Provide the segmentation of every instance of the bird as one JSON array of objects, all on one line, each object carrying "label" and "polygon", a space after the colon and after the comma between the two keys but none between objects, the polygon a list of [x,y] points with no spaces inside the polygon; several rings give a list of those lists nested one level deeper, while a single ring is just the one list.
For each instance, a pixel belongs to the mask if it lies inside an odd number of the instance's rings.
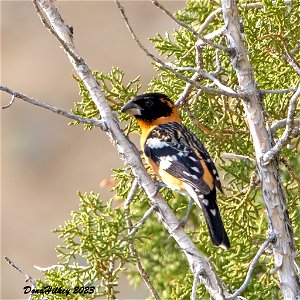
[{"label": "bird", "polygon": [[219,209],[216,200],[216,188],[222,192],[221,183],[215,165],[206,149],[199,139],[185,126],[182,123],[178,109],[168,96],[162,93],[146,93],[137,96],[125,104],[121,110],[122,113],[126,113],[134,117],[141,129],[140,145],[146,160],[154,172],[168,188],[187,196],[193,201],[202,209],[205,221],[207,225],[212,244],[225,249],[230,249],[230,243],[222,221]]}]

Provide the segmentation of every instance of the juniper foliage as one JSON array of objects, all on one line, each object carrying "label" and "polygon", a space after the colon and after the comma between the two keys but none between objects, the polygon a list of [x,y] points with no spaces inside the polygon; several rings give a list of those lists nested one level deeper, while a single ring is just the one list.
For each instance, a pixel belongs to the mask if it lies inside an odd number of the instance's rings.
[{"label": "juniper foliage", "polygon": [[[243,108],[239,100],[193,89],[181,111],[183,121],[203,142],[216,162],[223,179],[224,194],[217,194],[223,220],[231,242],[231,249],[225,252],[212,246],[199,208],[194,206],[186,229],[200,250],[208,256],[216,267],[216,271],[232,292],[243,283],[250,262],[267,236],[268,228],[260,189],[254,163],[242,160],[227,160],[222,157],[223,152],[230,152],[254,158],[252,141],[243,114]],[[57,249],[59,264],[64,268],[56,268],[44,272],[46,280],[38,282],[41,287],[46,284],[68,286],[85,285],[97,285],[97,290],[89,297],[104,296],[111,300],[117,294],[118,272],[126,272],[132,285],[138,285],[141,281],[128,248],[129,238],[127,234],[122,207],[134,178],[127,166],[114,171],[113,175],[117,182],[113,189],[117,197],[105,205],[97,194],[80,194],[80,208],[65,225],[56,230],[63,242]],[[299,83],[299,76],[281,55],[293,52],[295,59],[299,61],[300,8],[296,1],[285,5],[283,1],[264,0],[264,9],[245,8],[246,1],[241,1],[239,5],[250,60],[260,89],[280,89],[294,87]],[[190,299],[193,276],[189,269],[186,258],[153,213],[134,238],[134,243],[142,263],[162,299]],[[300,250],[300,178],[300,144],[299,137],[292,140],[289,147],[285,147],[280,156],[281,162],[280,167],[288,202],[288,209],[293,225],[296,247]],[[158,34],[151,39],[159,54],[181,67],[195,67],[195,36],[185,29],[181,28],[163,36]],[[138,77],[125,84],[123,71],[114,67],[109,74],[94,73],[114,111],[119,113],[122,106],[140,91],[141,85]],[[264,253],[260,259],[244,295],[248,299],[281,299],[280,291],[277,285],[277,275],[271,275],[270,270],[274,267],[271,253]],[[216,76],[224,84],[236,90],[237,79],[227,54],[206,45],[202,50],[202,68],[210,72],[216,72]],[[154,65],[158,75],[148,84],[147,90],[165,93],[175,101],[181,94],[187,84],[160,66]],[[176,17],[197,30],[209,15],[218,8],[212,1],[190,1],[186,2],[186,8],[176,13]],[[286,118],[291,93],[265,95],[262,101],[266,121],[269,125],[278,120]],[[76,77],[79,85],[81,100],[75,103],[74,113],[85,117],[99,118],[99,113],[83,83]],[[131,205],[132,221],[138,221],[150,206],[143,191],[138,189]],[[179,218],[183,216],[187,205],[187,199],[164,188],[162,193]],[[137,123],[120,113],[120,120],[124,122],[125,131],[128,135],[139,130]],[[212,32],[224,24],[220,13],[201,35]],[[201,285],[196,292],[199,299],[210,299],[208,294]],[[226,46],[223,36],[215,38],[214,43]],[[199,83],[206,85],[210,83],[208,79],[200,76]],[[193,71],[179,71],[189,78],[193,75]],[[92,125],[85,125],[85,129],[91,129]],[[220,66],[215,62],[218,55]],[[278,130],[277,137],[283,131]]]}]

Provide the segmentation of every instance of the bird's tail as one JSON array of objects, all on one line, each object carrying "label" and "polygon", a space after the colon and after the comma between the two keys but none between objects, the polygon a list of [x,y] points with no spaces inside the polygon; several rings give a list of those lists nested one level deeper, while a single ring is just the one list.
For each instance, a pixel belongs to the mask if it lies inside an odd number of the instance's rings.
[{"label": "bird's tail", "polygon": [[211,239],[213,245],[218,246],[225,249],[230,249],[230,243],[222,221],[219,209],[216,202],[216,191],[214,188],[208,195],[204,195],[197,192],[198,199],[200,203],[196,203],[201,206],[204,216],[209,232]]}]

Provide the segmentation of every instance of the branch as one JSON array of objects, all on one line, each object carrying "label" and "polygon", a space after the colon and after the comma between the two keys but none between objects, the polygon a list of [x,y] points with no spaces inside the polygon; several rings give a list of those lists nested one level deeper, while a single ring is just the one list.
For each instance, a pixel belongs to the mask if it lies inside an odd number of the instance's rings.
[{"label": "branch", "polygon": [[[229,295],[226,289],[214,271],[212,266],[207,258],[201,253],[200,253],[191,239],[182,228],[180,228],[179,223],[174,213],[170,208],[162,197],[160,193],[155,193],[157,187],[143,165],[141,159],[139,152],[133,143],[129,141],[120,127],[120,123],[114,116],[104,96],[101,91],[101,87],[94,77],[89,67],[85,64],[83,59],[78,63],[68,54],[69,50],[65,50],[67,53],[71,63],[78,75],[84,83],[98,109],[103,121],[107,127],[107,133],[116,146],[120,155],[130,167],[139,184],[144,190],[148,197],[151,204],[156,206],[156,211],[159,217],[170,234],[175,240],[181,250],[185,255],[192,271],[201,269],[205,275],[200,278],[213,298],[223,299],[225,295]],[[78,53],[75,47],[71,36],[63,35],[66,31],[66,26],[51,0],[38,0],[42,11],[47,17],[49,23],[53,29],[64,41],[67,47],[74,53]]]},{"label": "branch", "polygon": [[223,153],[222,157],[226,159],[236,160],[234,159],[240,160],[244,160],[251,163],[255,165],[256,163],[257,162],[253,159],[247,156],[231,153]]},{"label": "branch", "polygon": [[145,54],[158,64],[160,66],[171,72],[173,74],[178,78],[193,85],[194,86],[199,89],[201,89],[207,92],[223,95],[235,98],[243,98],[244,96],[235,92],[233,93],[228,92],[223,90],[214,89],[207,86],[202,85],[197,82],[192,80],[177,72],[158,58],[156,57],[147,50],[140,41],[137,37],[130,24],[126,15],[123,7],[118,0],[115,0],[115,2],[126,24],[126,25],[134,40],[138,45],[145,53]]},{"label": "branch", "polygon": [[251,65],[248,59],[248,55],[241,30],[237,4],[237,0],[222,0],[223,16],[224,22],[227,28],[226,35],[229,47],[235,49],[235,53],[231,57],[231,63],[236,73],[239,85],[239,89],[243,92],[248,94],[247,100],[241,99],[243,104],[250,133],[252,138],[255,151],[257,166],[261,182],[263,198],[266,209],[266,216],[270,230],[276,233],[276,241],[272,248],[275,268],[278,272],[279,283],[284,300],[294,299],[299,295],[300,285],[300,281],[294,265],[294,261],[296,256],[291,221],[288,215],[287,209],[286,196],[279,172],[278,160],[265,166],[263,157],[272,147],[272,139],[265,125],[263,104],[261,100],[261,96],[254,78],[254,73]]},{"label": "branch", "polygon": [[295,88],[285,88],[287,89],[273,90],[259,90],[260,94],[264,95],[267,94],[278,94],[285,93],[296,92],[297,89]]},{"label": "branch", "polygon": [[269,163],[281,150],[289,141],[291,137],[292,131],[294,127],[294,119],[296,111],[297,103],[298,99],[300,96],[300,86],[299,86],[296,92],[292,97],[289,104],[288,115],[288,116],[286,120],[286,128],[282,136],[281,136],[277,142],[268,152],[264,154],[263,159],[265,165]]},{"label": "branch", "polygon": [[0,90],[5,92],[13,96],[13,97],[9,104],[7,105],[2,107],[2,109],[5,109],[9,107],[13,104],[13,99],[18,98],[24,101],[51,111],[55,113],[66,117],[73,120],[77,121],[81,123],[92,125],[99,127],[104,131],[108,130],[107,129],[104,121],[101,120],[91,119],[83,117],[70,113],[67,112],[63,110],[41,101],[27,96],[21,93],[17,92],[14,91],[9,88],[2,86],[0,86]]},{"label": "branch", "polygon": [[[270,130],[271,134],[273,135],[278,129],[286,127],[288,121],[287,117],[286,119],[283,119],[276,122],[271,125]],[[295,118],[294,121],[294,125],[298,127],[300,126],[300,118]]]},{"label": "branch", "polygon": [[155,209],[155,206],[151,206],[145,213],[141,220],[140,220],[133,226],[132,227],[130,231],[129,230],[129,235],[131,236],[136,234],[136,233],[146,221],[147,219]]},{"label": "branch", "polygon": [[[10,265],[14,268],[19,272],[25,276],[25,282],[29,282],[28,281],[31,283],[32,289],[36,289],[36,283],[34,279],[29,275],[25,272],[19,267],[11,260],[7,257],[5,256],[4,258],[9,264]],[[31,300],[32,298],[32,294],[30,294],[29,299]]]},{"label": "branch", "polygon": [[[146,272],[142,265],[136,250],[134,246],[134,244],[133,240],[129,240],[129,249],[131,254],[135,259],[136,266],[138,270],[146,285],[150,291],[152,295],[156,300],[160,300],[160,297],[156,290],[152,284],[148,274]],[[133,232],[133,225],[130,216],[130,204],[134,197],[136,190],[138,187],[138,183],[137,179],[135,179],[128,194],[126,201],[124,203],[125,218],[128,229],[128,234],[130,237],[132,230]]]},{"label": "branch", "polygon": [[178,19],[169,11],[161,4],[156,0],[152,0],[152,3],[157,7],[163,11],[165,13],[174,21],[180,26],[186,29],[196,36],[198,35],[197,31],[196,31],[191,27],[186,24]]},{"label": "branch", "polygon": [[234,292],[231,296],[226,298],[227,299],[234,299],[238,296],[246,289],[248,285],[255,267],[259,259],[269,245],[270,243],[274,242],[274,241],[276,237],[274,233],[272,233],[268,238],[260,247],[253,260],[250,265],[244,282],[239,289]]}]

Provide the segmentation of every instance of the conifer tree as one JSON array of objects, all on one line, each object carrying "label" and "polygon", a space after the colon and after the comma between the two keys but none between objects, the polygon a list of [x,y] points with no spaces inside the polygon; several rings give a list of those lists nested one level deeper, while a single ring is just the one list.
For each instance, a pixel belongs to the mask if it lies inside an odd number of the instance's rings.
[{"label": "conifer tree", "polygon": [[[156,34],[151,40],[157,50],[156,56],[149,52],[138,40],[122,6],[116,1],[123,17],[137,44],[151,58],[157,74],[145,88],[140,85],[140,77],[125,82],[123,71],[117,67],[107,74],[100,71],[92,72],[108,106],[104,107],[95,101],[95,97],[103,97],[95,90],[91,89],[85,78],[79,74],[75,79],[79,87],[80,97],[72,110],[73,124],[85,123],[85,129],[93,129],[97,126],[108,132],[126,162],[123,168],[114,170],[112,175],[117,183],[113,189],[116,196],[108,201],[93,193],[79,193],[80,207],[64,225],[55,230],[62,242],[57,246],[58,260],[57,266],[42,270],[45,278],[36,282],[39,289],[48,286],[63,286],[72,289],[76,286],[96,286],[91,294],[47,295],[47,299],[91,299],[101,296],[110,299],[118,299],[118,279],[121,272],[127,274],[130,284],[137,285],[144,279],[153,298],[160,299],[223,299],[228,298],[242,286],[237,297],[242,293],[246,299],[295,299],[300,296],[299,270],[297,251],[300,247],[300,141],[299,137],[300,111],[298,100],[300,93],[299,39],[300,29],[300,9],[298,3],[291,1],[267,1],[251,3],[242,0],[238,5],[233,0],[211,1],[191,1],[186,2],[186,7],[171,17],[181,26],[163,35]],[[176,237],[158,219],[155,210],[159,210],[151,198],[147,201],[151,188],[147,190],[142,183],[146,180],[122,151],[122,138],[115,134],[119,127],[110,110],[117,114],[127,138],[140,130],[134,120],[120,113],[122,106],[143,90],[166,93],[179,107],[184,124],[193,131],[206,146],[217,165],[222,178],[224,194],[218,193],[218,202],[224,223],[231,242],[231,250],[225,251],[212,246],[200,210],[194,206],[184,231],[188,234],[204,259],[209,258],[209,269],[193,270],[188,256]],[[76,67],[85,63],[65,36],[61,36],[55,24],[51,23],[52,3],[39,1],[35,4],[40,14],[44,13],[72,62]],[[163,187],[160,192],[179,220],[183,217],[188,205],[188,199]],[[138,153],[132,145],[131,152],[126,154],[138,157]],[[161,4],[153,0],[155,6],[169,13]],[[204,284],[197,285],[198,276]]]}]

